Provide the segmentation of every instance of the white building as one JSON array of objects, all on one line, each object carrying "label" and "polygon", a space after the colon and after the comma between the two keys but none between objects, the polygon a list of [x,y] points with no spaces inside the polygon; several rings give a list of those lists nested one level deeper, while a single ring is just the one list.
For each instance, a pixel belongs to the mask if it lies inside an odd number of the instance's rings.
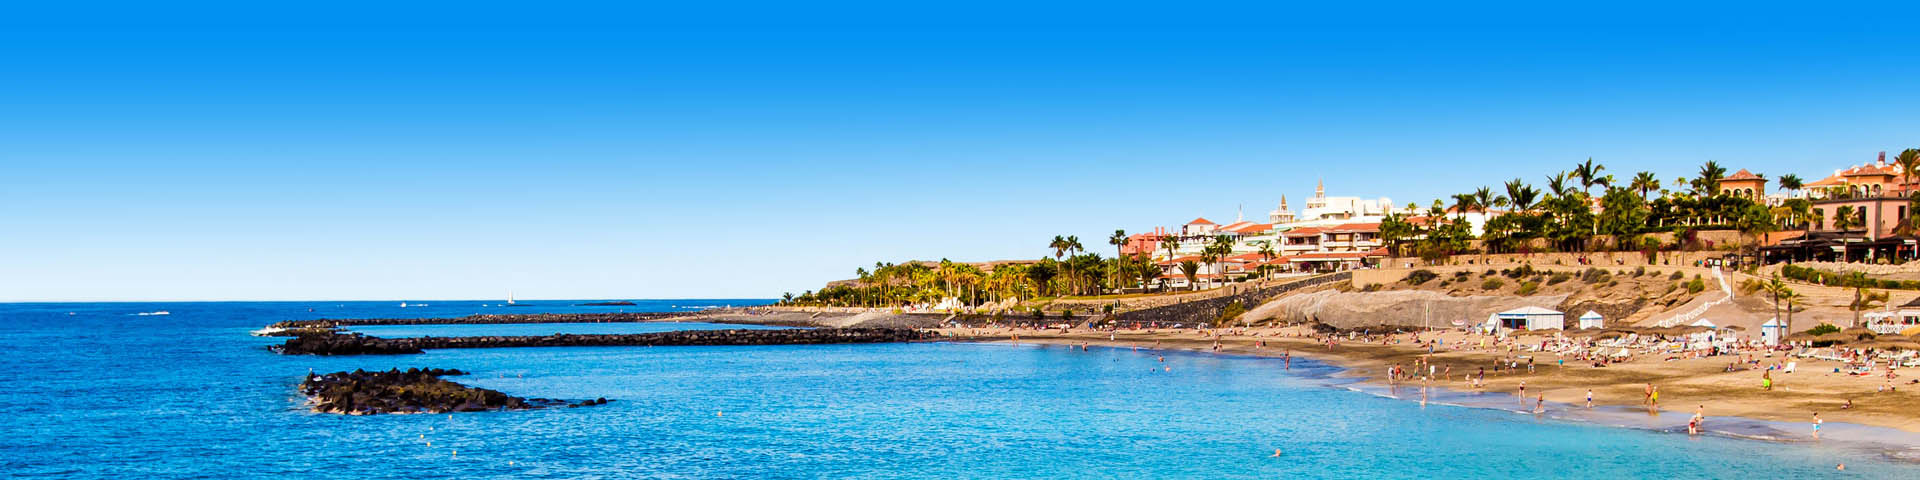
[{"label": "white building", "polygon": [[1496,316],[1501,328],[1512,329],[1537,330],[1552,329],[1556,330],[1564,328],[1564,313],[1557,311],[1540,307],[1530,306],[1497,313]]},{"label": "white building", "polygon": [[1604,319],[1602,315],[1594,311],[1590,310],[1578,318],[1578,329],[1599,329],[1604,328]]}]

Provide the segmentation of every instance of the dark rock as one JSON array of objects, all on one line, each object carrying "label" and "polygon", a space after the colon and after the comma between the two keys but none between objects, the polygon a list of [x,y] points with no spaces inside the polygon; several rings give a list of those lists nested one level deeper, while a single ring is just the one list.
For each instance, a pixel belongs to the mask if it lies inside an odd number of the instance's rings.
[{"label": "dark rock", "polygon": [[[470,387],[439,378],[443,376],[465,375],[463,371],[447,369],[425,369],[411,368],[405,371],[368,372],[359,370],[321,375],[309,374],[300,386],[301,392],[309,397],[316,412],[358,415],[396,413],[436,413],[531,409],[564,404],[561,400],[524,398],[511,396],[497,391]],[[603,405],[586,401],[578,406]]]}]

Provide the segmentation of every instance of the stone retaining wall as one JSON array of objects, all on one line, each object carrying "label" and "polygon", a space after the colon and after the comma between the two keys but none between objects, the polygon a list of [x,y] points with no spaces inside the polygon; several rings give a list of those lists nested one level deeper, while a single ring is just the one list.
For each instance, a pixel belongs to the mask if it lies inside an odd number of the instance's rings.
[{"label": "stone retaining wall", "polygon": [[1191,325],[1215,322],[1227,306],[1237,301],[1249,310],[1268,300],[1296,290],[1340,282],[1350,282],[1354,272],[1348,271],[1308,278],[1269,287],[1249,290],[1235,294],[1159,307],[1119,313],[1113,317],[1115,321],[1123,324],[1156,322],[1164,325],[1176,323]]}]

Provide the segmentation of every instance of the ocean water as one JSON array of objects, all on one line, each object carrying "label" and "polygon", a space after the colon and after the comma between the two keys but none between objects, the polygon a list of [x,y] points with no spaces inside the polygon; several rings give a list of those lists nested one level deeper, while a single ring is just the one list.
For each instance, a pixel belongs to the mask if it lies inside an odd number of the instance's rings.
[{"label": "ocean water", "polygon": [[[0,304],[0,347],[10,364],[0,375],[0,472],[19,478],[679,478],[1725,478],[1920,478],[1920,466],[1889,459],[1879,450],[1809,442],[1769,442],[1611,427],[1485,408],[1427,405],[1342,387],[1330,367],[1297,358],[1289,371],[1279,360],[1191,353],[956,343],[748,347],[620,347],[443,350],[408,356],[309,357],[275,355],[263,348],[280,340],[248,336],[247,331],[278,320],[326,317],[460,315],[490,307],[431,301],[421,310],[376,303]],[[473,373],[453,380],[523,396],[615,400],[606,406],[535,411],[353,417],[308,413],[294,387],[307,372],[410,367],[459,368]],[[407,327],[428,334],[516,332],[528,326]],[[513,311],[596,311],[559,303]],[[637,308],[674,308],[672,300]],[[159,309],[171,316],[132,315]]]}]

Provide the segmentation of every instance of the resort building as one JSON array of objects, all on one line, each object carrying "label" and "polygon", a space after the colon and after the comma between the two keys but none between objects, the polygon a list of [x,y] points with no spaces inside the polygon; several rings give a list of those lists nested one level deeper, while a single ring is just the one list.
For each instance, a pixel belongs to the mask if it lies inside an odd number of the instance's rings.
[{"label": "resort building", "polygon": [[1766,191],[1766,179],[1745,169],[1742,169],[1720,180],[1720,187],[1723,194],[1744,198],[1763,204],[1769,203]]},{"label": "resort building", "polygon": [[1760,248],[1765,262],[1817,260],[1840,261],[1905,260],[1914,258],[1920,243],[1902,224],[1909,214],[1907,194],[1914,189],[1914,184],[1901,182],[1898,165],[1885,162],[1885,153],[1881,152],[1876,162],[1838,170],[1831,176],[1805,185],[1804,196],[1811,201],[1812,219],[1804,235]]}]

